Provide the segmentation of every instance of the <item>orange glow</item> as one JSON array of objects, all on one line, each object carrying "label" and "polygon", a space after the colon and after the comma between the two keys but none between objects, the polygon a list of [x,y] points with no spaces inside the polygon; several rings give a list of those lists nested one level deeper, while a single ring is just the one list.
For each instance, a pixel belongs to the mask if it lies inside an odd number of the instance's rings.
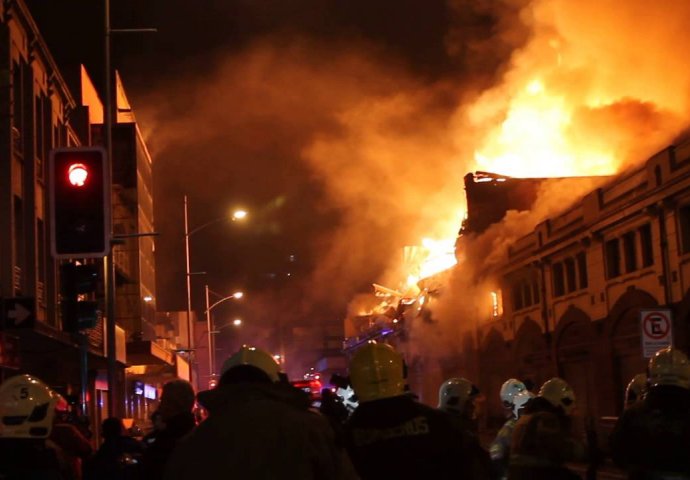
[{"label": "orange glow", "polygon": [[455,237],[444,240],[437,240],[429,238],[423,238],[421,246],[407,247],[407,252],[412,251],[414,254],[408,254],[406,265],[407,275],[404,290],[410,294],[410,289],[416,289],[417,284],[420,280],[431,277],[452,267],[457,263],[454,249]]}]

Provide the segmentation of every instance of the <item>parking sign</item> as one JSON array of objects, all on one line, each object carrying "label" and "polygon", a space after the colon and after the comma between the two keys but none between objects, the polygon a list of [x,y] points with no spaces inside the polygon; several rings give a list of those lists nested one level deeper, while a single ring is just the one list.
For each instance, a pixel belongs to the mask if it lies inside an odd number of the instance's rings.
[{"label": "parking sign", "polygon": [[646,358],[651,358],[658,350],[672,345],[673,336],[672,333],[672,314],[670,309],[657,309],[653,310],[640,310],[641,326],[641,335],[643,355]]}]

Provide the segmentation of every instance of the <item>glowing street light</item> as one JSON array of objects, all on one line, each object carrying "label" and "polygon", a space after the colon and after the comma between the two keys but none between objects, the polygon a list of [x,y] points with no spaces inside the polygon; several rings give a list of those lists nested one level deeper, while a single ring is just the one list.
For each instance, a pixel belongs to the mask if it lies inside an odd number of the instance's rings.
[{"label": "glowing street light", "polygon": [[[226,215],[215,219],[205,223],[191,230],[189,226],[188,201],[187,195],[184,195],[184,224],[185,256],[186,266],[185,270],[187,297],[187,323],[187,348],[191,353],[194,349],[192,335],[191,291],[191,277],[192,273],[190,267],[190,244],[189,239],[192,235],[205,228],[220,221],[229,219]],[[231,221],[243,220],[248,216],[248,212],[240,209],[233,212],[231,216]],[[190,371],[190,381],[192,381],[192,375],[193,367]],[[190,366],[193,362],[190,353]],[[237,299],[242,297],[233,297]]]},{"label": "glowing street light", "polygon": [[[213,329],[211,314],[212,309],[216,307],[222,303],[233,299],[238,300],[244,297],[244,293],[241,291],[237,291],[232,294],[222,298],[211,305],[209,295],[211,291],[207,285],[205,285],[205,291],[206,307],[205,312],[207,324],[207,328],[208,346],[209,350],[208,354],[209,360],[209,370],[210,378],[215,378],[215,365],[216,361],[215,356],[215,348],[213,334],[219,332]],[[242,319],[235,319],[232,323],[235,327],[239,327],[242,323]],[[214,294],[218,295],[215,291]]]},{"label": "glowing street light", "polygon": [[243,210],[240,209],[233,212],[232,217],[233,221],[240,220],[242,220],[246,218],[248,214],[247,211]]}]

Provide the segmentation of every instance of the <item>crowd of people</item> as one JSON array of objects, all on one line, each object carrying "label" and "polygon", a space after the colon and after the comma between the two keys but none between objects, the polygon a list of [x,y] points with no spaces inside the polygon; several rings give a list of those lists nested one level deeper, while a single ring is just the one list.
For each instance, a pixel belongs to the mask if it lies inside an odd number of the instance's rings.
[{"label": "crowd of people", "polygon": [[[196,394],[189,383],[178,379],[164,385],[159,407],[152,416],[153,430],[140,441],[126,435],[122,420],[108,417],[102,424],[103,441],[96,452],[78,429],[62,418],[66,409],[64,399],[32,375],[17,375],[0,384],[0,479],[112,480],[265,479],[352,479],[411,478],[503,480],[565,480],[583,477],[570,468],[573,463],[596,465],[602,450],[589,437],[580,438],[572,426],[577,404],[574,389],[560,377],[547,380],[535,394],[520,380],[508,379],[499,391],[507,419],[486,451],[478,438],[476,402],[481,393],[471,381],[461,377],[450,378],[440,386],[438,408],[423,405],[407,387],[406,368],[402,355],[389,345],[372,341],[357,350],[349,363],[349,384],[325,392],[317,409],[307,394],[288,383],[272,355],[258,348],[244,346],[224,362],[216,388]],[[611,457],[631,480],[690,480],[690,363],[684,353],[671,347],[660,350],[649,362],[647,373],[634,376],[625,393],[625,409],[609,438]],[[199,423],[193,411],[196,404],[206,409],[207,417]],[[596,470],[587,470],[586,477],[596,479]]]}]

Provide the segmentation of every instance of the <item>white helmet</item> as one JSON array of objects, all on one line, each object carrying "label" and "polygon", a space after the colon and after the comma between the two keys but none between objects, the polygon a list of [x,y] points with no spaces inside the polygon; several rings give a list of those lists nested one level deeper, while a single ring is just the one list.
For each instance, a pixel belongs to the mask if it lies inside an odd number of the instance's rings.
[{"label": "white helmet", "polygon": [[650,360],[648,365],[649,387],[653,387],[666,385],[681,387],[685,389],[690,389],[690,363],[686,355],[682,352],[672,347],[667,347],[658,351]]},{"label": "white helmet", "polygon": [[514,378],[511,378],[504,382],[500,390],[500,397],[504,407],[509,408],[513,407],[513,400],[516,394],[527,390],[524,383]]},{"label": "white helmet", "polygon": [[336,393],[341,399],[344,405],[347,409],[350,414],[355,411],[359,403],[356,395],[353,389],[349,384],[345,388],[339,387],[337,388]]},{"label": "white helmet", "polygon": [[476,396],[479,392],[477,388],[468,380],[464,378],[451,378],[443,383],[439,390],[439,401],[438,408],[444,411],[457,414],[463,414],[466,408],[467,402]]},{"label": "white helmet", "polygon": [[516,394],[513,398],[513,406],[512,410],[514,415],[516,419],[520,418],[522,409],[525,407],[529,400],[530,400],[536,396],[530,391],[525,390]]},{"label": "white helmet", "polygon": [[51,434],[56,408],[67,409],[67,403],[65,399],[51,389],[41,381],[32,376],[24,374],[13,377],[5,381],[0,387],[0,438],[46,438]]},{"label": "white helmet", "polygon": [[643,399],[647,392],[647,374],[641,373],[634,376],[628,384],[625,392],[624,407],[627,408],[640,401]]},{"label": "white helmet", "polygon": [[554,406],[562,408],[565,414],[568,415],[574,411],[576,397],[573,390],[567,382],[560,378],[554,377],[543,384],[539,392],[538,396],[545,399]]},{"label": "white helmet", "polygon": [[227,359],[223,364],[221,370],[221,375],[230,369],[237,366],[246,365],[254,367],[259,369],[268,375],[273,382],[278,382],[280,378],[280,368],[276,360],[267,352],[259,348],[243,345],[238,351]]}]

